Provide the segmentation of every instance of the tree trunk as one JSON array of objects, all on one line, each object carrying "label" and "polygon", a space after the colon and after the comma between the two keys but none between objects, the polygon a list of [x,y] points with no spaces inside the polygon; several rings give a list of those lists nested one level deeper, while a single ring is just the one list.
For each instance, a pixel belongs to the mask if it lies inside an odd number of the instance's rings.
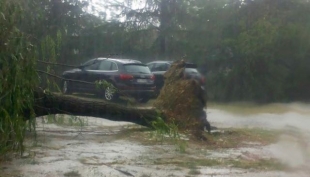
[{"label": "tree trunk", "polygon": [[166,54],[166,47],[167,49],[166,43],[167,31],[171,22],[171,18],[172,18],[171,14],[171,10],[169,4],[170,6],[169,0],[162,0],[159,5],[160,10],[159,23],[160,21],[159,32],[159,52],[161,56],[165,56]]},{"label": "tree trunk", "polygon": [[[150,126],[150,122],[156,119],[158,115],[157,111],[153,108],[142,108],[128,107],[113,103],[103,101],[99,101],[90,99],[77,97],[68,95],[64,95],[59,93],[45,93],[42,91],[35,91],[35,105],[34,110],[36,117],[42,116],[50,114],[65,114],[81,116],[85,116],[98,117],[107,119],[115,121],[126,121],[135,123],[141,125],[146,126]],[[25,114],[29,114],[29,111],[25,111]]]}]

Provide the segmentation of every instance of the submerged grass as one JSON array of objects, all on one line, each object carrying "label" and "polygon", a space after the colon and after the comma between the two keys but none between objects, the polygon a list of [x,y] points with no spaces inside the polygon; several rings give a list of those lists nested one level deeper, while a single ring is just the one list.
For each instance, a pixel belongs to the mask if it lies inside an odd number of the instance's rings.
[{"label": "submerged grass", "polygon": [[217,132],[210,134],[206,133],[202,133],[206,140],[204,141],[199,140],[192,136],[186,134],[186,132],[181,134],[176,129],[170,130],[171,127],[166,125],[167,126],[161,126],[156,129],[144,128],[138,127],[121,131],[116,137],[119,139],[124,138],[137,141],[145,145],[165,144],[176,145],[176,150],[182,153],[186,153],[188,149],[197,148],[204,146],[204,148],[213,150],[216,149],[235,148],[247,146],[252,146],[251,143],[262,145],[266,145],[274,143],[278,140],[280,136],[283,132],[279,130],[270,130],[255,128],[250,129],[244,128],[233,128],[221,129]]},{"label": "submerged grass", "polygon": [[78,172],[74,171],[72,171],[65,173],[64,176],[67,177],[80,177],[81,176]]},{"label": "submerged grass", "polygon": [[269,170],[280,171],[288,169],[288,166],[281,162],[277,160],[273,159],[261,159],[253,161],[249,160],[240,159],[236,160],[228,160],[226,163],[226,164],[231,166],[232,167],[246,169],[266,170]]},{"label": "submerged grass", "polygon": [[212,133],[211,135],[206,133],[203,135],[206,137],[207,141],[206,143],[204,142],[196,142],[199,144],[204,143],[202,144],[208,144],[207,148],[209,149],[226,148],[236,148],[240,147],[245,146],[245,143],[249,143],[253,142],[258,143],[261,145],[265,145],[273,143],[275,143],[278,139],[281,134],[281,131],[269,130],[255,128],[251,129],[241,128],[231,128],[229,129],[222,129],[217,132]]},{"label": "submerged grass", "polygon": [[89,119],[80,117],[68,115],[47,115],[46,118],[48,124],[54,124],[62,126],[76,126],[83,127],[88,125],[88,120]]},{"label": "submerged grass", "polygon": [[234,159],[224,159],[216,158],[218,159],[210,158],[200,158],[182,157],[184,158],[172,159],[159,159],[155,161],[154,162],[155,165],[174,165],[181,168],[186,168],[192,170],[189,172],[193,173],[198,171],[198,169],[205,167],[232,167],[236,168],[247,169],[264,170],[269,171],[284,170],[288,169],[288,166],[274,159],[265,159],[249,160],[240,158]]},{"label": "submerged grass", "polygon": [[[236,148],[252,146],[261,146],[270,144],[276,142],[281,133],[280,131],[275,131],[260,129],[223,129],[218,132],[211,134],[204,134],[207,140],[208,141],[198,141],[194,139],[189,140],[187,143],[189,149],[188,153],[192,155],[196,154],[196,159],[191,156],[180,156],[177,158],[172,158],[166,159],[164,158],[158,159],[153,163],[156,165],[174,165],[178,167],[190,169],[188,175],[197,175],[201,172],[197,169],[204,167],[210,167],[217,166],[226,168],[230,167],[246,169],[265,170],[268,171],[279,170],[283,170],[288,169],[288,166],[275,159],[258,158],[256,159],[249,159],[240,156],[236,158],[211,158],[206,155],[202,156],[204,158],[200,158],[197,155],[198,151],[202,149],[200,148],[206,149],[206,153],[209,150],[216,150]],[[246,143],[255,143],[253,144],[248,144]]]}]

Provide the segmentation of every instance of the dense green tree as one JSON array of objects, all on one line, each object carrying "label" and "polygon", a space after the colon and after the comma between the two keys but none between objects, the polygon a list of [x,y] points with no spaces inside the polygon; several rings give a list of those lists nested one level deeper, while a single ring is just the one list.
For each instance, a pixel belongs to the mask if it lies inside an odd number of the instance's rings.
[{"label": "dense green tree", "polygon": [[[275,1],[265,0],[263,1],[251,1],[240,6],[235,9],[230,9],[233,14],[229,20],[235,23],[226,22],[226,24],[222,30],[222,35],[219,39],[223,42],[221,46],[225,48],[229,47],[231,56],[225,54],[225,52],[217,52],[217,58],[210,57],[206,59],[209,71],[208,75],[209,79],[208,85],[211,98],[218,100],[238,100],[273,101],[279,101],[299,99],[303,96],[303,98],[310,99],[305,87],[309,85],[309,73],[304,72],[310,68],[306,64],[309,60],[308,55],[309,47],[309,36],[304,32],[309,30],[309,10],[309,2],[303,1],[292,1],[288,0],[282,1]],[[231,5],[230,8],[235,8]]]},{"label": "dense green tree", "polygon": [[28,35],[20,31],[18,27],[24,19],[24,10],[22,5],[14,1],[2,0],[0,3],[0,68],[0,156],[9,151],[14,149],[22,152],[23,148],[24,132],[26,127],[26,123],[24,120],[23,113],[25,109],[29,110],[29,117],[33,112],[33,93],[34,87],[37,83],[37,75],[35,71],[36,49],[30,42]]},{"label": "dense green tree", "polygon": [[174,35],[178,33],[183,28],[182,23],[189,17],[188,10],[189,5],[191,1],[163,0],[147,0],[139,3],[140,8],[134,8],[132,4],[136,4],[140,1],[135,1],[121,4],[112,4],[111,7],[120,9],[120,16],[125,18],[124,24],[127,30],[132,31],[139,32],[143,35],[151,36],[153,40],[152,43],[153,43],[148,50],[151,50],[154,57],[164,58],[175,57],[176,53],[174,45],[175,37]]}]

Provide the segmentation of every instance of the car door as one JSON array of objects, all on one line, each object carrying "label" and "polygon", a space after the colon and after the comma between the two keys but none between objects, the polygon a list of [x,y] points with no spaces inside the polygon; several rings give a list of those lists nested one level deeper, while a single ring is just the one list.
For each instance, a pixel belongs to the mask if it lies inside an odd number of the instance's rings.
[{"label": "car door", "polygon": [[[80,90],[82,90],[86,92],[91,92],[95,85],[92,80],[92,76],[98,69],[99,63],[101,63],[97,60],[91,64],[87,66],[82,67],[81,70],[80,78],[78,78],[82,81],[80,85]],[[84,82],[86,83],[83,83]],[[91,84],[92,83],[94,84]]]},{"label": "car door", "polygon": [[[108,60],[103,60],[98,62],[98,69],[90,72],[88,76],[88,80],[91,82],[95,83],[96,81],[105,80],[109,80],[110,74],[112,70],[112,65],[113,67],[114,63]],[[91,88],[90,89],[91,91],[96,92],[98,91],[98,85],[95,85]]]}]

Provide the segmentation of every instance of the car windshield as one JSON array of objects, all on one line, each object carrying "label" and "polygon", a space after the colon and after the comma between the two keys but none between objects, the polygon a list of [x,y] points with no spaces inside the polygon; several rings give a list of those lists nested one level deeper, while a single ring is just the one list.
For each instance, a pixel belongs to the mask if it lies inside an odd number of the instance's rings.
[{"label": "car windshield", "polygon": [[125,70],[129,73],[138,73],[149,74],[151,73],[149,68],[145,65],[129,64],[125,65],[124,64]]}]

